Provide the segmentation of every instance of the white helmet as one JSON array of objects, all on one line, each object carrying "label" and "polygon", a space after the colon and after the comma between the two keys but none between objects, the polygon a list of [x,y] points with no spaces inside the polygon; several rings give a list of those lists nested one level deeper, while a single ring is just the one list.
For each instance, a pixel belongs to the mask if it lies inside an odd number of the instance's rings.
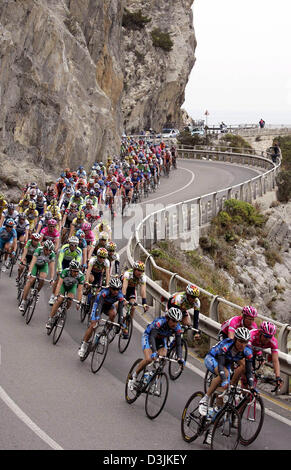
[{"label": "white helmet", "polygon": [[181,321],[182,317],[182,313],[180,309],[175,307],[171,307],[166,313],[166,316],[171,319],[178,322]]},{"label": "white helmet", "polygon": [[240,327],[235,330],[235,332],[234,337],[239,340],[246,342],[248,342],[250,339],[250,331],[246,328],[244,327]]}]

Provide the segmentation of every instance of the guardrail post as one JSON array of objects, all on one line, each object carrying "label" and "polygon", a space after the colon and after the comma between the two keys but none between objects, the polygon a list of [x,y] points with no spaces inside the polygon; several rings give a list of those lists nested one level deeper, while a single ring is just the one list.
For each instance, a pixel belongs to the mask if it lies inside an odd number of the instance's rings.
[{"label": "guardrail post", "polygon": [[214,320],[214,321],[219,322],[218,315],[219,297],[218,295],[214,296],[213,295],[209,309],[209,317]]},{"label": "guardrail post", "polygon": [[170,279],[168,289],[169,289],[169,293],[171,294],[176,292],[177,288],[177,281],[176,279],[177,273],[173,273],[173,274]]},{"label": "guardrail post", "polygon": [[[152,256],[150,255],[146,257],[145,264],[145,275],[151,279],[153,278],[153,272],[151,260]],[[147,304],[153,306],[154,304],[154,299],[152,295],[147,291]]]},{"label": "guardrail post", "polygon": [[[281,328],[278,335],[278,344],[279,350],[287,354],[288,354],[287,342],[288,336],[288,330],[289,324],[284,324]],[[289,392],[289,376],[285,374],[281,374],[284,381],[284,382],[280,390],[280,394],[288,394]]]}]

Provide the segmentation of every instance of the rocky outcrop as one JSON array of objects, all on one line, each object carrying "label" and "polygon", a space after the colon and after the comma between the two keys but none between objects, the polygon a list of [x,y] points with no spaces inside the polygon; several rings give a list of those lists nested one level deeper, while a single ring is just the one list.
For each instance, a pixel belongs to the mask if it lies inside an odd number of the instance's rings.
[{"label": "rocky outcrop", "polygon": [[[290,307],[291,295],[291,204],[282,205],[267,211],[269,217],[264,229],[266,236],[264,240],[254,237],[250,240],[241,240],[236,245],[234,261],[237,273],[235,277],[231,276],[227,273],[227,278],[233,292],[246,298],[259,309],[260,313],[275,319],[283,323],[291,323],[291,311]],[[271,251],[269,252],[273,258],[270,262],[266,256],[266,248]]]},{"label": "rocky outcrop", "polygon": [[[194,0],[143,0],[139,1],[133,0],[127,0],[126,4],[129,11],[141,11],[150,21],[141,29],[123,29],[125,88],[122,98],[122,107],[124,114],[124,124],[126,132],[135,133],[142,129],[151,127],[159,132],[166,122],[182,122],[181,107],[184,101],[184,93],[188,78],[195,61],[194,53],[196,42],[193,26],[193,20],[191,6]],[[171,51],[167,52],[161,47],[155,47],[152,40],[151,33],[156,28],[163,32],[168,32],[174,46]]]},{"label": "rocky outcrop", "polygon": [[[23,184],[26,178],[25,169],[41,169],[49,180],[66,166],[75,167],[81,163],[87,166],[110,155],[119,153],[120,137],[124,129],[152,127],[161,128],[166,118],[179,119],[180,108],[184,100],[184,91],[194,60],[195,39],[192,22],[191,0],[170,1],[88,0],[1,0],[0,5],[0,99],[0,151],[10,172],[17,174]],[[125,6],[133,12],[140,8],[151,17],[151,23],[140,31],[132,31],[121,26]],[[152,45],[151,32],[153,27],[169,31],[173,42],[173,50],[168,52]],[[1,179],[2,189],[6,189],[7,182]]]}]

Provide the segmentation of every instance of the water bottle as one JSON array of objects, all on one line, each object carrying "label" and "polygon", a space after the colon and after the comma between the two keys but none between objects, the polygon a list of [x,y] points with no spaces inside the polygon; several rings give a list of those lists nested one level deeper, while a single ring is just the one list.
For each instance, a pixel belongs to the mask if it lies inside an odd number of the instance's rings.
[{"label": "water bottle", "polygon": [[145,372],[144,377],[144,384],[148,384],[150,381],[153,374],[153,372]]}]

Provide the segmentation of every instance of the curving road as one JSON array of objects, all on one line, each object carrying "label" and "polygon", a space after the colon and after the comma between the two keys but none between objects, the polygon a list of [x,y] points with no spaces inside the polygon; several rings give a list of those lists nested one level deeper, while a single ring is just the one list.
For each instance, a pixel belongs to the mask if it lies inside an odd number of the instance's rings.
[{"label": "curving road", "polygon": [[[183,407],[192,392],[202,388],[203,365],[192,358],[192,369],[187,368],[177,383],[171,381],[168,400],[165,409],[155,422],[145,417],[143,396],[130,407],[124,400],[124,385],[128,370],[137,357],[141,357],[140,339],[144,321],[136,316],[137,324],[129,347],[124,355],[119,354],[116,340],[110,345],[104,367],[95,375],[90,372],[90,360],[80,363],[77,351],[86,326],[80,324],[78,312],[73,307],[60,341],[56,346],[52,346],[52,338],[46,335],[45,324],[49,311],[48,300],[50,291],[43,288],[35,316],[27,326],[17,307],[15,280],[2,273],[0,284],[1,326],[0,334],[1,360],[0,400],[1,418],[0,449],[24,449],[33,450],[54,449],[157,450],[174,450],[207,449],[200,440],[188,445],[182,439],[180,432],[180,420]],[[179,168],[167,179],[163,178],[160,189],[148,198],[147,203],[170,204],[239,183],[258,173],[254,170],[228,164],[178,160]],[[287,407],[281,411],[274,402],[265,405],[275,413],[279,413],[284,417],[280,420],[268,414],[261,434],[250,449],[290,449],[291,414]],[[124,236],[117,241],[120,250],[126,245],[127,240]],[[115,230],[120,233],[121,221],[117,220]],[[137,214],[138,222],[143,214]]]}]

